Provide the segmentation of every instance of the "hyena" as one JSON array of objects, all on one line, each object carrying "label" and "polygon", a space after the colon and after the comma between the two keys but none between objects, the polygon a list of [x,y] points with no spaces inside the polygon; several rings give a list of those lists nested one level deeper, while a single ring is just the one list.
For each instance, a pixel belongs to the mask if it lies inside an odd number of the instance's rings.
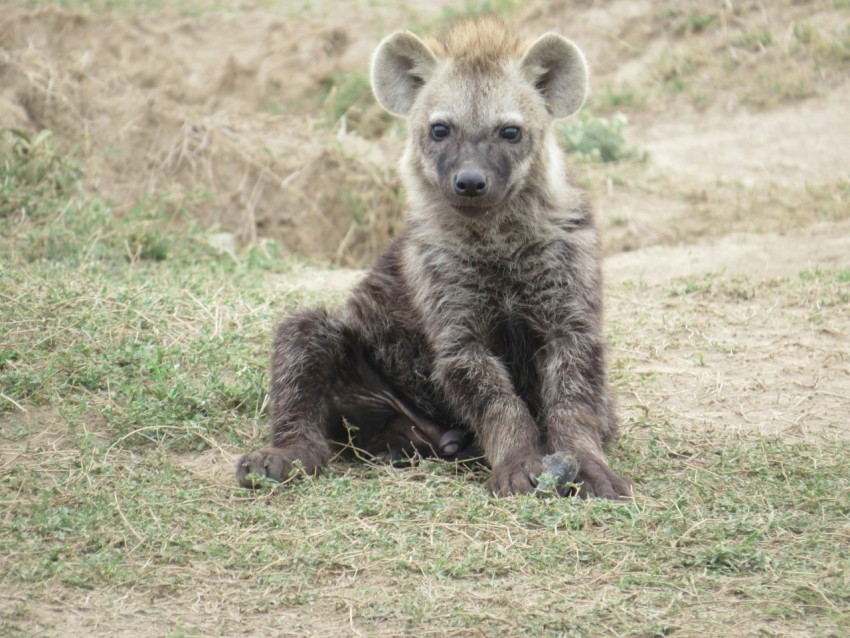
[{"label": "hyena", "polygon": [[313,475],[328,463],[333,445],[350,441],[344,420],[354,425],[355,445],[392,458],[415,449],[447,457],[475,444],[493,470],[486,487],[497,496],[533,491],[550,455],[566,454],[578,464],[579,494],[615,498],[629,496],[632,483],[612,472],[602,449],[617,436],[617,419],[605,369],[599,243],[590,205],[569,182],[552,121],[577,113],[586,97],[588,70],[582,53],[571,41],[551,32],[525,47],[502,21],[488,16],[457,23],[438,39],[426,41],[409,32],[394,32],[379,45],[372,60],[371,79],[376,100],[390,113],[407,118],[408,138],[400,167],[408,198],[407,229],[382,254],[342,310],[310,309],[288,317],[277,328],[271,371],[271,445],[239,459],[236,480],[249,487],[252,473],[282,481],[295,469]]}]

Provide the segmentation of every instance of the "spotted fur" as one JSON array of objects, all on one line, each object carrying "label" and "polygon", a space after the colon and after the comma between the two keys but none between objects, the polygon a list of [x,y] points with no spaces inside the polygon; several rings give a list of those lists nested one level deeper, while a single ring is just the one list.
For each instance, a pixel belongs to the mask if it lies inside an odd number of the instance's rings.
[{"label": "spotted fur", "polygon": [[[546,34],[527,47],[497,18],[481,18],[459,22],[438,40],[425,42],[409,32],[396,32],[379,45],[372,64],[372,84],[380,104],[407,119],[409,136],[400,167],[408,194],[408,230],[387,248],[341,311],[306,310],[282,321],[273,350],[271,399],[272,445],[241,458],[236,469],[239,483],[249,485],[249,471],[285,480],[296,461],[308,473],[316,473],[328,462],[332,443],[347,440],[343,418],[356,426],[356,443],[370,452],[395,456],[415,449],[444,456],[476,444],[493,469],[487,488],[499,496],[532,491],[546,454],[568,451],[578,460],[582,494],[616,498],[630,494],[630,482],[612,472],[602,449],[617,436],[614,401],[606,378],[598,236],[588,201],[567,180],[563,156],[552,128],[553,119],[578,111],[586,93],[587,73],[584,58],[574,44],[556,34]],[[480,180],[479,192],[471,195],[457,184],[470,171]]]}]

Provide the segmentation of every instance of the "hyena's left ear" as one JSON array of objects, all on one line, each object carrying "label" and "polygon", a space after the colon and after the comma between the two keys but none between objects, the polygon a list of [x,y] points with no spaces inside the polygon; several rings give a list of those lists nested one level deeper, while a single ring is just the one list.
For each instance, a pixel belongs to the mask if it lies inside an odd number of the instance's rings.
[{"label": "hyena's left ear", "polygon": [[411,32],[400,31],[391,35],[381,42],[374,55],[371,67],[371,83],[376,99],[390,113],[403,116],[407,114],[421,88],[432,74],[437,61],[432,51],[423,41]]},{"label": "hyena's left ear", "polygon": [[576,45],[556,33],[547,33],[539,38],[528,48],[520,63],[524,74],[543,96],[549,113],[556,118],[566,117],[575,114],[581,107],[587,94],[588,76],[588,69],[583,55]]}]

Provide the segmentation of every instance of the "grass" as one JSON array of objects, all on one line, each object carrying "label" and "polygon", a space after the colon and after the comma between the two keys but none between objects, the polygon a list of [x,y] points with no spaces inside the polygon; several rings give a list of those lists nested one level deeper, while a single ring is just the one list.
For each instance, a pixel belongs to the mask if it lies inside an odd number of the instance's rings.
[{"label": "grass", "polygon": [[[160,14],[170,12],[183,16],[195,17],[215,12],[233,12],[238,5],[231,0],[181,0],[177,1],[169,0],[24,0],[25,4],[37,6],[55,6],[67,8],[76,11],[89,11],[94,14],[112,11],[118,13],[131,15]],[[312,10],[311,2],[306,1],[301,3],[293,3],[282,10],[298,14]],[[270,0],[258,0],[257,5],[267,8],[276,5]]]},{"label": "grass", "polygon": [[588,103],[585,107],[586,111],[593,113],[600,113],[606,115],[611,115],[627,109],[632,109],[644,105],[645,101],[645,96],[641,94],[638,90],[626,84],[615,87],[607,85],[600,90],[595,91],[591,93],[588,99]]},{"label": "grass", "polygon": [[[17,591],[69,595],[103,591],[111,601],[126,593],[188,601],[198,596],[241,615],[294,612],[301,617],[301,625],[270,624],[304,634],[328,617],[339,624],[348,614],[365,634],[422,634],[437,625],[449,632],[478,627],[483,633],[586,636],[603,634],[633,636],[720,631],[726,621],[719,609],[748,620],[751,631],[731,631],[736,636],[797,626],[818,628],[817,635],[836,635],[847,624],[847,561],[844,551],[847,517],[845,447],[829,451],[775,440],[641,434],[641,440],[627,439],[614,461],[641,483],[641,499],[629,505],[526,497],[494,502],[483,495],[479,476],[456,472],[452,465],[427,463],[407,471],[339,465],[324,477],[250,496],[223,482],[225,478],[157,448],[142,453],[131,446],[112,447],[78,434],[68,450],[29,449],[25,458],[4,469],[3,541],[14,566],[3,580]],[[173,609],[165,629],[209,632],[209,619]],[[39,616],[23,601],[4,628],[13,633]],[[226,463],[217,453],[206,457],[206,463]],[[236,600],[225,601],[238,588]]]},{"label": "grass", "polygon": [[768,109],[827,93],[843,82],[842,67],[850,57],[850,30],[845,16],[837,14],[826,20],[827,15],[838,8],[831,2],[818,1],[801,6],[787,0],[782,0],[767,8],[761,3],[747,1],[720,5],[710,12],[685,11],[670,4],[655,12],[653,23],[658,38],[674,37],[670,45],[655,61],[656,76],[666,95],[648,95],[646,101],[684,99],[701,111],[715,104],[738,100],[750,107]]},{"label": "grass", "polygon": [[[825,456],[802,446],[787,446],[778,441],[707,441],[664,438],[641,446],[627,445],[627,457],[619,461],[645,484],[640,504],[619,505],[524,498],[493,503],[483,496],[477,482],[428,464],[407,472],[338,467],[328,476],[253,498],[192,475],[159,450],[131,463],[124,453],[80,442],[74,452],[56,454],[27,466],[18,466],[7,486],[19,499],[44,505],[3,522],[20,569],[15,580],[24,583],[51,581],[88,589],[131,585],[150,591],[180,585],[182,578],[164,566],[183,567],[189,580],[192,570],[220,571],[245,578],[259,571],[259,585],[269,585],[286,600],[306,586],[332,582],[339,574],[358,573],[373,577],[424,579],[445,586],[479,583],[487,592],[509,578],[522,591],[534,585],[554,594],[562,587],[561,579],[575,580],[575,586],[596,580],[620,590],[617,594],[648,606],[664,591],[674,592],[698,575],[703,590],[735,585],[744,604],[764,585],[773,585],[771,615],[784,606],[780,593],[791,594],[782,613],[794,617],[813,610],[790,608],[807,583],[790,580],[776,587],[777,577],[819,570],[825,574],[813,588],[821,597],[813,612],[828,617],[847,600],[836,528],[849,513],[833,497],[841,492],[840,452]],[[715,479],[745,467],[745,490],[714,490]],[[557,614],[557,608],[544,613],[525,607],[520,626],[530,631]],[[390,619],[399,613],[383,601],[374,601]],[[180,512],[179,535],[169,523]],[[605,609],[598,609],[584,618],[591,623]],[[423,620],[437,610],[424,603]],[[671,610],[670,619],[686,611],[686,605]],[[700,598],[679,594],[682,603]],[[570,603],[562,593],[560,606]]]},{"label": "grass", "polygon": [[447,4],[442,7],[438,16],[434,19],[432,24],[425,26],[430,27],[439,24],[443,24],[448,21],[482,13],[491,13],[507,17],[516,12],[523,4],[517,0],[465,0],[461,3],[457,3]]},{"label": "grass", "polygon": [[335,127],[340,125],[340,121],[344,119],[346,130],[353,130],[368,138],[378,138],[393,125],[393,118],[375,104],[368,78],[362,73],[338,72],[331,74],[320,82],[317,98],[321,105],[320,124],[325,127]]},{"label": "grass", "polygon": [[[200,445],[213,426],[206,420],[212,416],[221,424],[258,414],[265,398],[266,374],[252,363],[265,354],[268,323],[280,307],[270,302],[262,281],[271,274],[292,269],[285,261],[266,255],[260,246],[246,252],[239,261],[206,245],[203,234],[178,215],[167,216],[151,202],[118,219],[108,203],[84,194],[79,169],[63,158],[46,136],[33,140],[20,136],[8,139],[0,180],[11,206],[3,210],[0,225],[6,244],[0,274],[0,292],[4,299],[4,320],[0,326],[0,379],[5,409],[61,403],[65,410],[88,417],[92,407],[117,438],[138,430],[140,442],[165,440],[184,445]],[[278,304],[299,296],[284,294],[274,301]]]},{"label": "grass", "polygon": [[[145,616],[145,631],[165,635],[253,633],[403,635],[460,634],[565,636],[750,635],[839,635],[849,628],[846,540],[850,523],[848,444],[791,443],[779,438],[673,428],[662,416],[649,419],[631,410],[612,458],[616,469],[638,481],[639,497],[630,503],[525,497],[493,501],[483,491],[484,470],[428,461],[406,470],[335,463],[323,477],[249,493],[232,485],[232,455],[263,440],[268,340],[274,317],[290,304],[311,299],[285,283],[295,264],[272,253],[221,254],[205,244],[204,233],[182,218],[178,207],[149,204],[118,218],[110,205],[87,191],[84,174],[47,137],[5,136],[1,181],[7,204],[0,218],[4,247],[0,261],[0,384],[2,388],[0,492],[0,634],[108,631],[141,626],[137,611],[153,599],[163,602]],[[827,304],[847,272],[812,270],[783,285],[817,286],[820,313],[841,307]],[[627,361],[617,361],[613,372],[622,393],[642,393],[659,382],[654,375],[629,374]],[[727,290],[712,279],[682,284],[681,303]],[[73,620],[51,616],[57,605],[73,610]]]}]

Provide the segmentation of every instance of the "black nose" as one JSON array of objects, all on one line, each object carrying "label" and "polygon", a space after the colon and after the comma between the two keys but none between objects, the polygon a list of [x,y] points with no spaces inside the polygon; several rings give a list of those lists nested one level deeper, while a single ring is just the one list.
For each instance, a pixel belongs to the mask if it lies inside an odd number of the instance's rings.
[{"label": "black nose", "polygon": [[478,170],[470,169],[464,169],[457,174],[454,183],[454,190],[457,195],[472,198],[482,196],[486,194],[488,190],[488,184],[486,176]]}]

